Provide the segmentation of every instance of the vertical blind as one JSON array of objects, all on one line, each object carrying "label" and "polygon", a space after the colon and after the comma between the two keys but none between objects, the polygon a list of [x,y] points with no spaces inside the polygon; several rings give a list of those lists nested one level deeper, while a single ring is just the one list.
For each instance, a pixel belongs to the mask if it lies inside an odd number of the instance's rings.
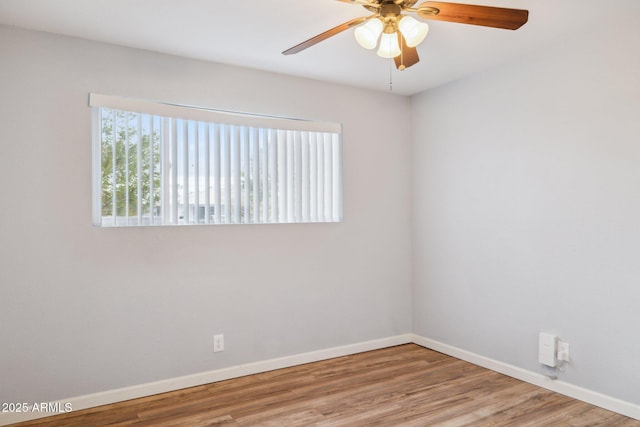
[{"label": "vertical blind", "polygon": [[92,94],[90,100],[93,117],[93,132],[94,224],[101,226],[132,226],[155,225],[291,223],[312,222],[339,222],[342,217],[342,145],[340,124],[335,124],[232,113]]}]

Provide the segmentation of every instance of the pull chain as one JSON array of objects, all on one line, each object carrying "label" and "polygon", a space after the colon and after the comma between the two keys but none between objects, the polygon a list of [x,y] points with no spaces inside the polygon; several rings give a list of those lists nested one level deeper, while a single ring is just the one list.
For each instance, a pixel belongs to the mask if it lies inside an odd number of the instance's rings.
[{"label": "pull chain", "polygon": [[392,92],[393,90],[392,73],[392,64],[390,64],[394,61],[391,59],[389,62],[389,92]]}]

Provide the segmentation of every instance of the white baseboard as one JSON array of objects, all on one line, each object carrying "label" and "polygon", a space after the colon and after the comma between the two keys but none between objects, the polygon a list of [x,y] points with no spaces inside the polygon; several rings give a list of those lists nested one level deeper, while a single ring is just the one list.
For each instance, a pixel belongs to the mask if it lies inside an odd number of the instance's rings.
[{"label": "white baseboard", "polygon": [[618,399],[587,389],[558,380],[552,380],[544,375],[511,365],[434,340],[413,334],[411,341],[419,345],[492,370],[526,382],[591,404],[635,419],[640,420],[640,405]]},{"label": "white baseboard", "polygon": [[[52,403],[54,407],[57,402],[60,408],[64,408],[66,404],[70,404],[74,411],[80,410],[176,390],[273,370],[374,350],[412,342],[412,334],[404,334],[386,338],[363,342],[305,353],[236,366],[144,384],[60,400]],[[55,415],[57,413],[28,411],[19,413],[0,413],[0,426]]]},{"label": "white baseboard", "polygon": [[[288,367],[409,343],[413,343],[457,358],[582,401],[640,420],[640,406],[558,380],[551,380],[546,376],[511,365],[424,337],[414,334],[404,334],[386,338],[305,353],[236,366],[170,379],[61,400],[51,403],[63,408],[68,402],[75,411],[200,385]],[[20,413],[0,413],[0,426],[55,415],[49,412],[24,412]]]}]

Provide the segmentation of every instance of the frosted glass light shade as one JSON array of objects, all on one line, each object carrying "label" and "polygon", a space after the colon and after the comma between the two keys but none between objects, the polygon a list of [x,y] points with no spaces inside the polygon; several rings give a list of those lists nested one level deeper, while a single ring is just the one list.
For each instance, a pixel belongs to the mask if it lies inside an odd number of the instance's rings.
[{"label": "frosted glass light shade", "polygon": [[415,47],[423,41],[427,35],[429,28],[427,24],[423,22],[418,21],[410,16],[404,16],[399,22],[398,27],[400,31],[406,40],[407,46],[411,47]]},{"label": "frosted glass light shade", "polygon": [[381,33],[383,29],[383,23],[378,19],[374,18],[369,20],[361,26],[357,27],[354,33],[356,40],[363,48],[368,49],[374,49],[376,46]]},{"label": "frosted glass light shade", "polygon": [[378,56],[385,58],[393,58],[401,54],[401,51],[398,42],[398,37],[396,32],[390,34],[388,33],[383,33],[381,39],[379,48],[377,52]]}]

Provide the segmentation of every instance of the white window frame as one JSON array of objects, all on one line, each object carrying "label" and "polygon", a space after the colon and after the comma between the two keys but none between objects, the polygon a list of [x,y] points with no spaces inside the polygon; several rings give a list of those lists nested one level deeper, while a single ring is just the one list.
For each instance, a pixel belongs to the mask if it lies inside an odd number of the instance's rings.
[{"label": "white window frame", "polygon": [[[92,150],[93,225],[105,227],[118,226],[297,223],[342,221],[342,125],[333,123],[238,113],[91,93],[88,104],[92,109]],[[111,189],[108,195],[111,205],[103,206],[103,142],[111,148],[113,173],[104,177]],[[142,161],[147,161],[147,211],[142,210]],[[126,208],[117,205],[118,192],[126,191]],[[149,157],[142,156],[143,134],[151,148]],[[125,186],[115,178],[123,171],[117,167],[126,168]],[[130,202],[129,187],[136,191],[138,199]],[[122,150],[122,143],[126,147],[124,164],[117,150]],[[138,148],[138,152],[130,153],[130,141],[139,138],[131,146]],[[110,133],[104,132],[103,121],[111,124]],[[130,159],[137,165],[137,170],[129,171]],[[130,175],[136,177],[137,183],[130,179]],[[111,216],[103,214],[113,209]],[[154,141],[158,151],[154,152]]]}]

